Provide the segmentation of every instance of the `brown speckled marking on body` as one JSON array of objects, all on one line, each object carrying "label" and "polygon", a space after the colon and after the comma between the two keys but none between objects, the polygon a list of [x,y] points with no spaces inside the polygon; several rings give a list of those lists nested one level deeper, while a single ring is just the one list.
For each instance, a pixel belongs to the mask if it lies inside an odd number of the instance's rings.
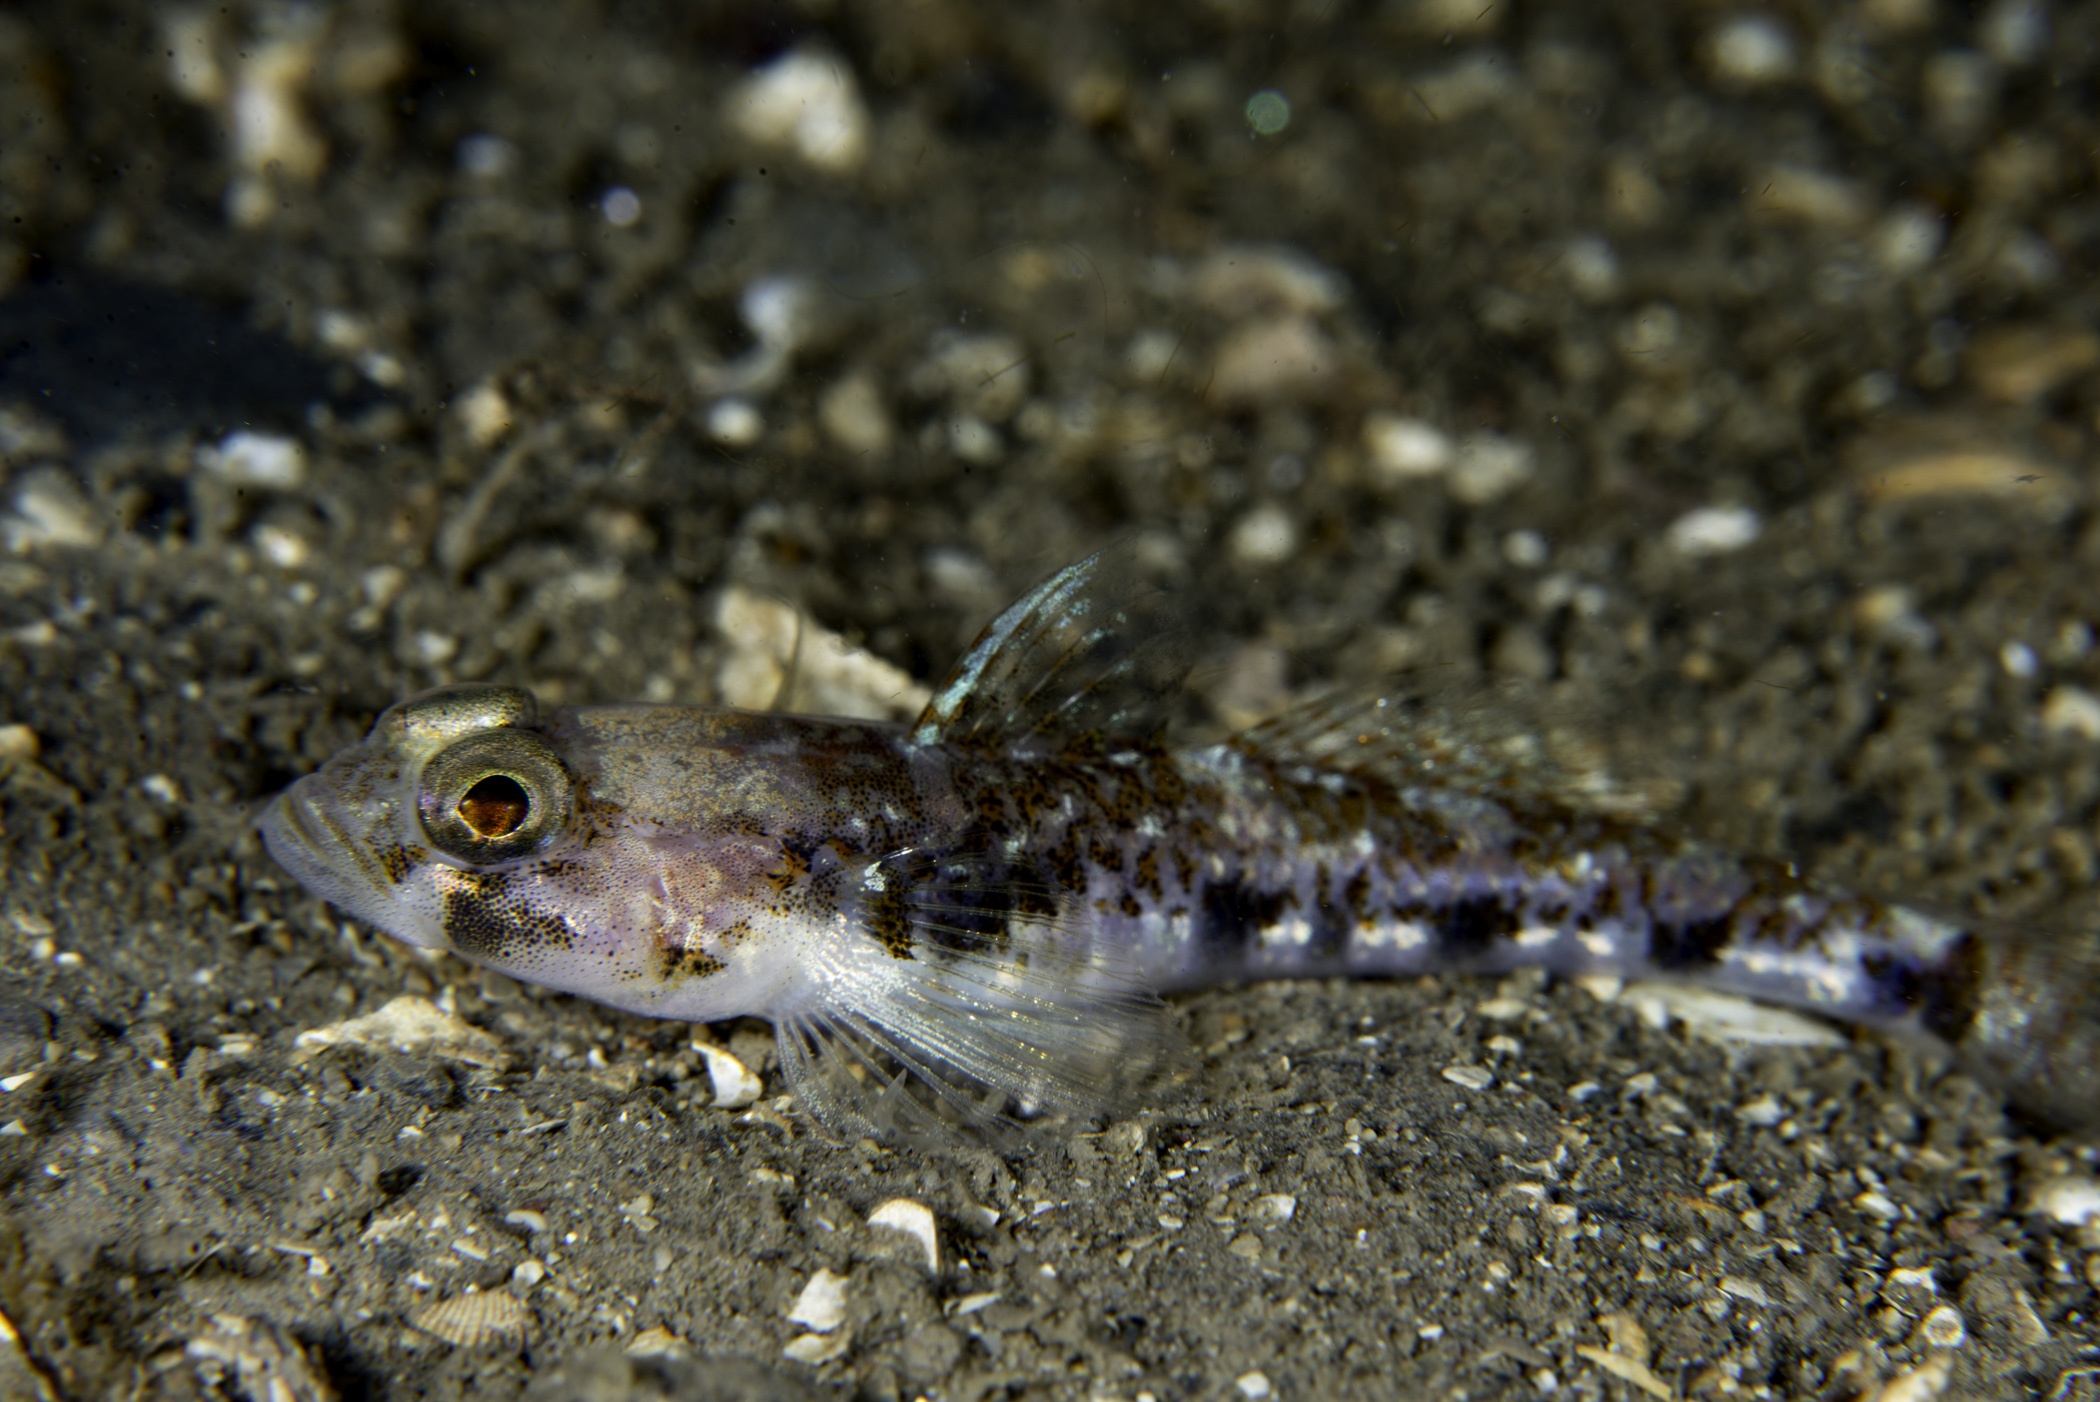
[{"label": "brown speckled marking on body", "polygon": [[436,869],[444,930],[454,949],[466,958],[487,961],[517,957],[519,944],[531,942],[545,948],[568,949],[574,937],[566,922],[559,916],[547,914],[518,900],[512,889],[513,879],[507,872],[473,872],[441,867]]}]

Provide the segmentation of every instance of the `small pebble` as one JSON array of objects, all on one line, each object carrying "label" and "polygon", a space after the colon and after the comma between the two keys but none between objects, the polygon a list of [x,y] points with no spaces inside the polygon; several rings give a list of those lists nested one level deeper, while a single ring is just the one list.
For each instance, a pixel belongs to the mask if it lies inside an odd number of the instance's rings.
[{"label": "small pebble", "polygon": [[1467,505],[1481,505],[1505,495],[1529,480],[1534,475],[1536,455],[1529,445],[1517,440],[1481,431],[1460,441],[1449,472],[1450,489],[1454,498]]},{"label": "small pebble", "polygon": [[728,447],[748,447],[757,442],[764,434],[764,421],[758,410],[750,401],[735,396],[717,401],[708,410],[706,424],[709,436]]},{"label": "small pebble", "polygon": [[1252,1371],[1241,1376],[1235,1380],[1235,1386],[1242,1396],[1253,1402],[1270,1397],[1273,1390],[1269,1379],[1261,1371]]},{"label": "small pebble", "polygon": [[759,70],[732,95],[729,114],[733,127],[757,144],[792,150],[815,169],[839,176],[856,171],[866,160],[870,120],[850,66],[837,55],[799,49],[786,54]]},{"label": "small pebble", "polygon": [[296,440],[283,436],[243,430],[228,434],[216,444],[198,448],[196,462],[203,469],[236,484],[280,491],[294,490],[304,483],[307,467],[304,449]]},{"label": "small pebble", "polygon": [[1297,548],[1297,528],[1289,513],[1276,504],[1263,504],[1250,511],[1233,529],[1229,541],[1233,555],[1248,564],[1258,566],[1274,565],[1290,558]]},{"label": "small pebble", "polygon": [[1711,41],[1711,59],[1718,75],[1732,83],[1757,86],[1782,80],[1793,74],[1796,61],[1794,39],[1776,19],[1762,14],[1746,14],[1729,20],[1716,31]]},{"label": "small pebble", "polygon": [[1954,1306],[1943,1304],[1930,1311],[1920,1323],[1917,1333],[1921,1341],[1934,1348],[1953,1349],[1961,1347],[1967,1339],[1964,1317]]},{"label": "small pebble", "polygon": [[2029,1196],[2029,1212],[2045,1215],[2060,1224],[2078,1226],[2100,1220],[2100,1181],[2081,1175],[2066,1175],[2054,1179],[2038,1188]]},{"label": "small pebble", "polygon": [[1249,1219],[1275,1226],[1286,1224],[1294,1218],[1297,1204],[1296,1198],[1291,1194],[1275,1193],[1257,1198],[1250,1206]]},{"label": "small pebble", "polygon": [[2051,689],[2043,704],[2040,720],[2044,732],[2053,735],[2070,735],[2089,740],[2100,739],[2100,696],[2074,685],[2063,684]]},{"label": "small pebble", "polygon": [[1694,559],[1733,552],[1752,544],[1762,533],[1762,520],[1756,512],[1746,507],[1701,507],[1686,513],[1671,524],[1666,533],[1667,543],[1678,553]]},{"label": "small pebble", "polygon": [[1443,1068],[1441,1074],[1445,1080],[1469,1090],[1483,1091],[1492,1087],[1495,1082],[1494,1074],[1485,1067],[1466,1065],[1457,1065]]},{"label": "small pebble", "polygon": [[1456,455],[1455,445],[1441,430],[1426,421],[1382,412],[1369,415],[1361,432],[1374,472],[1388,484],[1397,484],[1445,472]]}]

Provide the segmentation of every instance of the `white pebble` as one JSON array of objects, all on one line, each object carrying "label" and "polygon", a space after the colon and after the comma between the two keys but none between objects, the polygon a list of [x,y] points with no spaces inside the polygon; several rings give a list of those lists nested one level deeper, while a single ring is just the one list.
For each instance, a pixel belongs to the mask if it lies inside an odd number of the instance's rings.
[{"label": "white pebble", "polygon": [[809,336],[817,321],[816,299],[814,290],[805,279],[790,274],[756,279],[739,296],[739,317],[764,347],[781,352],[791,351]]},{"label": "white pebble", "polygon": [[512,172],[518,164],[518,150],[511,142],[500,136],[484,133],[469,136],[461,140],[455,150],[455,162],[461,171],[471,176],[487,179],[499,178]]},{"label": "white pebble", "polygon": [[1952,1305],[1942,1304],[1928,1313],[1920,1323],[1917,1333],[1920,1340],[1932,1347],[1942,1349],[1959,1349],[1966,1341],[1965,1321],[1959,1310]]},{"label": "white pebble", "polygon": [[537,1259],[528,1258],[513,1268],[511,1279],[515,1284],[528,1289],[543,1281],[547,1274],[547,1267]]},{"label": "white pebble", "polygon": [[1230,539],[1230,549],[1240,560],[1253,565],[1274,565],[1289,558],[1297,547],[1297,528],[1288,512],[1276,504],[1263,504],[1250,511],[1233,529]]},{"label": "white pebble", "polygon": [[880,456],[888,451],[893,437],[893,428],[880,388],[872,374],[864,370],[856,370],[824,391],[819,407],[819,420],[826,433],[842,448],[857,455]]},{"label": "white pebble", "polygon": [[71,478],[53,469],[33,471],[16,492],[13,505],[15,514],[4,523],[7,549],[17,552],[40,546],[93,546],[102,537],[91,506]]},{"label": "white pebble", "polygon": [[1487,1068],[1471,1065],[1454,1065],[1442,1069],[1441,1074],[1444,1079],[1469,1090],[1483,1091],[1492,1087],[1495,1081],[1493,1074]]},{"label": "white pebble", "polygon": [[746,399],[731,397],[718,401],[710,407],[707,416],[707,428],[709,436],[728,447],[747,447],[757,442],[764,432],[764,421],[757,408]]},{"label": "white pebble", "polygon": [[1547,562],[1550,553],[1548,543],[1541,534],[1533,530],[1521,529],[1507,534],[1502,543],[1503,555],[1508,562],[1520,568],[1533,569],[1542,566]]},{"label": "white pebble", "polygon": [[2041,713],[2041,726],[2046,733],[2054,735],[2073,735],[2090,740],[2100,739],[2100,698],[2080,687],[2064,684],[2053,688],[2045,699]]},{"label": "white pebble", "polygon": [[1249,1399],[1265,1399],[1272,1395],[1273,1390],[1269,1379],[1261,1371],[1252,1371],[1241,1376],[1235,1380],[1235,1386],[1242,1396]]},{"label": "white pebble", "polygon": [[1611,244],[1601,237],[1587,236],[1571,240],[1564,250],[1563,270],[1573,290],[1586,301],[1605,302],[1617,294],[1620,284],[1619,263]]},{"label": "white pebble", "polygon": [[869,1226],[900,1232],[919,1242],[928,1272],[939,1273],[939,1255],[936,1223],[931,1211],[921,1203],[907,1199],[895,1199],[881,1204],[867,1218]]},{"label": "white pebble", "polygon": [[618,228],[628,228],[637,223],[642,215],[642,203],[635,191],[625,186],[616,186],[607,190],[600,200],[600,211],[606,222]]},{"label": "white pebble", "polygon": [[1781,1122],[1787,1115],[1786,1107],[1769,1092],[1737,1107],[1734,1114],[1742,1122],[1756,1127],[1769,1128]]},{"label": "white pebble", "polygon": [[259,552],[273,565],[282,570],[297,570],[309,562],[312,552],[311,544],[303,534],[282,524],[271,522],[258,525],[251,533],[251,540]]},{"label": "white pebble", "polygon": [[2001,646],[1999,654],[2000,662],[2007,674],[2015,678],[2024,680],[2034,678],[2040,671],[2040,661],[2033,649],[2023,642],[2010,640]]},{"label": "white pebble", "polygon": [[412,662],[428,667],[437,667],[449,662],[458,652],[461,643],[457,638],[424,628],[414,633],[408,641],[405,649]]},{"label": "white pebble", "polygon": [[14,723],[0,726],[0,761],[12,761],[35,760],[40,755],[40,741],[34,730],[26,724]]},{"label": "white pebble", "polygon": [[819,1333],[830,1333],[844,1321],[846,1312],[844,1290],[847,1279],[820,1267],[811,1277],[786,1312],[787,1320]]},{"label": "white pebble", "polygon": [[1792,74],[1795,64],[1795,48],[1793,38],[1777,20],[1763,14],[1747,14],[1729,20],[1713,35],[1711,55],[1716,70],[1725,79],[1740,84],[1763,84],[1781,80]]},{"label": "white pebble", "polygon": [[1944,216],[1928,206],[1908,203],[1886,215],[1872,235],[1871,248],[1882,268],[1892,276],[1903,277],[1922,271],[1937,258],[1945,240],[1946,228]]},{"label": "white pebble", "polygon": [[1291,1221],[1295,1215],[1297,1200],[1292,1194],[1274,1193],[1257,1198],[1250,1206],[1249,1217],[1253,1220],[1279,1226]]},{"label": "white pebble", "polygon": [[196,455],[198,466],[236,484],[276,490],[292,490],[301,485],[305,478],[306,464],[303,448],[296,440],[284,436],[241,430],[229,434],[217,444],[200,448]]},{"label": "white pebble", "polygon": [[140,788],[147,796],[157,802],[171,806],[182,803],[182,792],[175,780],[162,773],[153,773],[140,781]]},{"label": "white pebble", "polygon": [[844,60],[832,54],[796,49],[755,73],[731,98],[731,121],[740,133],[759,144],[793,150],[810,165],[833,174],[850,174],[864,162],[868,145],[869,117],[852,71]]},{"label": "white pebble", "polygon": [[1190,278],[1189,294],[1207,309],[1232,320],[1263,314],[1288,313],[1315,315],[1339,310],[1348,300],[1347,280],[1294,247],[1229,245],[1208,256]]},{"label": "white pebble", "polygon": [[1666,539],[1669,545],[1680,554],[1696,558],[1734,552],[1752,543],[1762,534],[1762,522],[1757,512],[1748,507],[1699,507],[1678,518],[1667,530]]},{"label": "white pebble", "polygon": [[1860,1193],[1853,1200],[1853,1205],[1865,1214],[1885,1222],[1893,1222],[1901,1217],[1902,1209],[1884,1194],[1873,1190]]},{"label": "white pebble", "polygon": [[1003,459],[1005,451],[1004,443],[998,431],[983,420],[973,415],[964,414],[953,417],[948,424],[949,447],[957,458],[978,466],[994,466]]},{"label": "white pebble", "polygon": [[1376,411],[1367,417],[1363,429],[1363,440],[1375,472],[1390,483],[1434,475],[1447,470],[1456,454],[1450,437],[1424,420]]},{"label": "white pebble", "polygon": [[1536,455],[1529,445],[1518,440],[1481,431],[1460,441],[1450,472],[1450,491],[1456,499],[1468,505],[1481,505],[1504,495],[1521,485],[1533,475]]},{"label": "white pebble", "polygon": [[2034,1191],[2029,1200],[2029,1211],[2049,1216],[2058,1223],[2077,1226],[2100,1220],[2100,1183],[2089,1177],[2066,1175],[2052,1180]]}]

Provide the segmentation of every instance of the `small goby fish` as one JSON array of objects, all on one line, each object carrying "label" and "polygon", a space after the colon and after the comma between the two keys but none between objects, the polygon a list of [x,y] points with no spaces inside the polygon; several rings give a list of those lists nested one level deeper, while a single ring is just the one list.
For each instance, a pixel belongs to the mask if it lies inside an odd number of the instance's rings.
[{"label": "small goby fish", "polygon": [[398,939],[642,1015],[698,1021],[752,1014],[774,1022],[789,1085],[827,1128],[846,1135],[916,1132],[966,1118],[1095,1112],[1172,1055],[1175,1041],[1156,993],[1231,980],[1509,970],[1662,975],[1943,1041],[2029,1112],[2071,1126],[2100,1124],[2100,958],[2050,941],[2006,936],[1804,880],[1785,862],[1735,857],[1594,806],[1431,711],[1379,692],[1315,702],[1223,743],[1175,748],[1161,740],[1166,702],[1185,669],[1166,633],[1144,634],[1148,596],[1115,558],[1096,555],[1055,575],[992,622],[914,724],[896,725],[701,706],[633,705],[539,709],[529,691],[481,683],[443,687],[392,706],[368,735],[278,796],[260,822],[269,852],[310,890]]}]

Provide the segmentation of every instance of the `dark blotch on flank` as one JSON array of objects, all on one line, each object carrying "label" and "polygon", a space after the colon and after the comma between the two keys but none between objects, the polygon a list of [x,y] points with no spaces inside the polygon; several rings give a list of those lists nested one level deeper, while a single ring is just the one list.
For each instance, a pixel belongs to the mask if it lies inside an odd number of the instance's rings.
[{"label": "dark blotch on flank", "polygon": [[1206,886],[1200,898],[1200,915],[1194,938],[1220,968],[1236,966],[1260,940],[1262,932],[1277,925],[1293,897],[1287,892],[1263,892],[1234,882]]},{"label": "dark blotch on flank", "polygon": [[1732,942],[1734,925],[1731,914],[1704,920],[1673,923],[1658,922],[1654,927],[1650,957],[1658,968],[1670,971],[1683,971],[1710,968],[1718,963],[1721,955]]},{"label": "dark blotch on flank", "polygon": [[1951,1043],[1958,1043],[1969,1031],[1980,1008],[1982,986],[1988,978],[1987,953],[1982,942],[1974,934],[1964,933],[1943,961],[1922,970],[1918,980],[1917,998],[1921,1019],[1927,1030]]},{"label": "dark blotch on flank", "polygon": [[1518,915],[1501,899],[1490,894],[1462,900],[1446,908],[1439,919],[1438,928],[1446,951],[1458,958],[1486,953],[1496,941],[1513,935],[1519,927]]}]

